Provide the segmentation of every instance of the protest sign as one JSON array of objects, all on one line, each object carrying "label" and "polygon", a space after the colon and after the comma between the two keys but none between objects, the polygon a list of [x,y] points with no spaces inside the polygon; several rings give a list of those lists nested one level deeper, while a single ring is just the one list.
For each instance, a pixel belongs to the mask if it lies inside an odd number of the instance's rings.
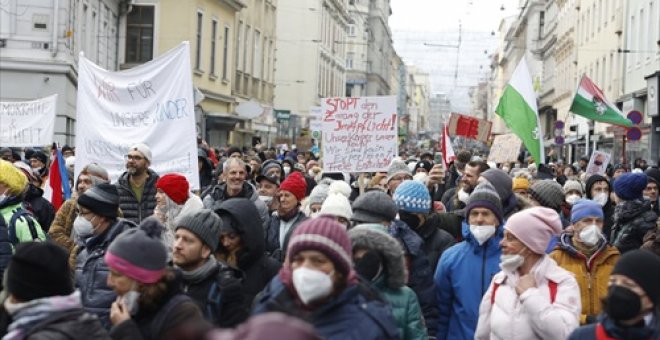
[{"label": "protest sign", "polygon": [[604,175],[611,158],[611,154],[596,150],[592,154],[586,170],[587,175],[589,176],[597,174],[598,175]]},{"label": "protest sign", "polygon": [[522,142],[514,133],[509,134],[499,135],[495,137],[488,157],[488,161],[497,163],[516,162],[519,155]]},{"label": "protest sign", "polygon": [[191,73],[189,43],[185,42],[150,62],[122,72],[112,72],[105,70],[94,64],[81,54],[79,62],[76,139],[76,159],[75,168],[76,176],[85,165],[94,162],[99,164],[107,169],[113,182],[125,171],[125,157],[132,145],[141,142],[149,146],[153,156],[150,167],[159,174],[171,173],[175,172],[184,175],[188,180],[192,189],[199,189],[195,119]]},{"label": "protest sign", "polygon": [[396,97],[392,96],[382,97],[328,98],[322,99],[322,132],[324,171],[331,172],[369,172],[386,171],[393,158],[397,155],[398,149],[396,103]]},{"label": "protest sign", "polygon": [[486,143],[490,135],[492,124],[491,122],[482,119],[457,113],[451,113],[449,124],[449,133],[453,136],[462,136],[468,138],[477,140]]},{"label": "protest sign", "polygon": [[11,102],[0,102],[0,146],[7,147],[21,147],[44,146],[53,144],[56,113],[57,94],[31,101]]}]

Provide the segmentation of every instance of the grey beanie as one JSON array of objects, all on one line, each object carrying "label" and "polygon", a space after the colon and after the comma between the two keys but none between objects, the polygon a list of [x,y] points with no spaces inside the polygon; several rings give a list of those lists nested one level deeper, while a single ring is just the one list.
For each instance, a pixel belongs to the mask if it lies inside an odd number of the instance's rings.
[{"label": "grey beanie", "polygon": [[354,202],[352,207],[353,211],[352,220],[359,222],[374,223],[379,223],[385,221],[391,221],[395,219],[398,212],[398,209],[392,198],[382,191],[369,191],[357,198]]},{"label": "grey beanie", "polygon": [[321,204],[325,201],[328,196],[329,192],[329,185],[324,184],[320,184],[316,186],[315,186],[313,190],[311,192],[309,196],[308,201],[309,205],[316,204]]},{"label": "grey beanie", "polygon": [[183,215],[179,220],[175,230],[181,228],[188,230],[194,234],[205,244],[210,248],[212,252],[216,251],[218,246],[220,235],[220,230],[223,224],[221,219],[214,211],[207,209],[203,209]]},{"label": "grey beanie", "polygon": [[387,172],[387,177],[386,181],[389,183],[392,178],[398,174],[405,174],[409,176],[412,178],[411,170],[408,167],[403,161],[399,160],[394,160],[390,165]]},{"label": "grey beanie", "polygon": [[565,194],[573,190],[578,191],[582,196],[584,193],[584,188],[581,182],[580,182],[576,180],[569,180],[567,181],[566,181],[563,187],[564,192]]},{"label": "grey beanie", "polygon": [[561,205],[565,199],[564,191],[561,185],[553,180],[539,180],[530,186],[529,191],[531,198],[535,200],[541,204],[541,206],[547,207],[559,212],[561,208]]},{"label": "grey beanie", "polygon": [[503,201],[507,201],[513,193],[513,185],[511,177],[504,171],[500,169],[495,168],[491,168],[480,174],[480,176],[484,177],[494,188],[498,192],[499,198]]},{"label": "grey beanie", "polygon": [[469,197],[465,211],[466,218],[468,218],[471,210],[475,208],[486,208],[492,211],[497,217],[501,224],[503,221],[503,209],[500,197],[494,186],[487,182],[485,182],[477,185]]},{"label": "grey beanie", "polygon": [[104,258],[107,265],[111,268],[141,283],[150,284],[158,282],[166,272],[168,255],[168,251],[163,243],[160,236],[165,228],[155,217],[149,217],[142,222],[139,227],[127,229],[115,238],[109,246]]}]

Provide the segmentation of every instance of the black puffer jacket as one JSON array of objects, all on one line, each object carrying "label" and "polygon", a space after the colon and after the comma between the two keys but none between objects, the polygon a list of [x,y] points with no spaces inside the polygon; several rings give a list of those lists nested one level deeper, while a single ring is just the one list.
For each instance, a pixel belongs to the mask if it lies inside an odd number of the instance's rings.
[{"label": "black puffer jacket", "polygon": [[[273,259],[266,256],[265,251],[266,247],[264,233],[259,215],[255,206],[249,199],[232,199],[222,203],[216,211],[223,219],[227,216],[231,219],[233,227],[241,237],[243,248],[237,252],[237,261],[239,269],[243,271],[245,275],[242,291],[246,302],[251,303],[254,298],[268,283],[277,273],[280,268],[280,263]],[[217,252],[222,253],[227,252],[225,248],[219,243]]]},{"label": "black puffer jacket", "polygon": [[74,310],[68,312],[58,313],[54,314],[50,317],[40,322],[33,328],[26,332],[24,336],[24,340],[86,340],[91,339],[100,340],[111,339],[107,332],[101,325],[99,321],[95,316],[85,313],[81,310]]},{"label": "black puffer jacket", "polygon": [[428,215],[425,221],[422,225],[412,229],[419,235],[422,237],[423,241],[422,248],[428,257],[430,265],[432,269],[436,268],[438,262],[443,252],[448,248],[455,244],[454,237],[446,231],[442,229],[442,220],[436,212]]},{"label": "black puffer jacket", "polygon": [[44,192],[42,189],[30,184],[25,194],[25,198],[24,202],[27,203],[27,207],[34,215],[37,221],[45,233],[47,234],[55,216],[55,209],[51,203],[43,197]]},{"label": "black puffer jacket", "polygon": [[616,205],[614,216],[614,224],[610,241],[622,254],[631,250],[638,249],[642,246],[644,237],[648,232],[656,227],[657,214],[653,212],[649,201],[636,199],[631,201],[623,201]]},{"label": "black puffer jacket", "polygon": [[130,185],[127,171],[121,175],[116,184],[120,198],[120,209],[122,210],[124,218],[125,218],[138,224],[144,219],[153,215],[154,208],[156,207],[156,183],[160,176],[152,170],[147,169],[149,176],[144,185],[144,190],[142,195],[142,199],[139,203]]}]

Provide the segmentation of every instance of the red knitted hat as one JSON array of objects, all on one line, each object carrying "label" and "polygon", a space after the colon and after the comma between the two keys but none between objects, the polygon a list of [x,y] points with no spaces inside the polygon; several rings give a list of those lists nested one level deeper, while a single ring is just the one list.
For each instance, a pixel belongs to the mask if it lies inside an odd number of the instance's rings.
[{"label": "red knitted hat", "polygon": [[306,194],[307,185],[305,179],[300,173],[296,171],[291,173],[280,185],[280,191],[286,191],[290,192],[300,201],[305,198]]},{"label": "red knitted hat", "polygon": [[185,203],[189,196],[189,184],[187,180],[184,176],[177,174],[166,174],[159,178],[156,184],[156,188],[160,189],[164,192],[176,203],[180,205]]},{"label": "red knitted hat", "polygon": [[293,233],[290,239],[287,252],[288,261],[301,251],[308,250],[315,250],[324,254],[334,263],[337,270],[346,275],[352,270],[352,251],[351,242],[345,227],[337,222],[333,219],[325,217],[320,217],[309,219],[299,225]]}]

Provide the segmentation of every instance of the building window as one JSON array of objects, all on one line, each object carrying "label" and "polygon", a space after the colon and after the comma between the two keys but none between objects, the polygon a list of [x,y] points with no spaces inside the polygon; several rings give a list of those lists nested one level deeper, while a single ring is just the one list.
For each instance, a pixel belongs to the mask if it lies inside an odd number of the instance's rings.
[{"label": "building window", "polygon": [[349,24],[348,27],[348,35],[351,37],[355,37],[355,24]]},{"label": "building window", "polygon": [[210,66],[210,70],[209,71],[211,75],[215,75],[215,68],[216,52],[217,30],[218,21],[214,19],[212,21],[211,42]]},{"label": "building window", "polygon": [[127,17],[126,48],[125,63],[143,63],[149,61],[153,58],[153,45],[154,23],[154,6],[148,6],[134,5],[132,10]]},{"label": "building window", "polygon": [[201,70],[201,65],[202,43],[202,39],[203,17],[203,13],[201,12],[197,12],[197,19],[196,38],[196,42],[195,65],[195,69],[197,70]]},{"label": "building window", "polygon": [[224,80],[228,80],[228,64],[229,42],[229,27],[225,25],[224,30],[223,51],[223,58],[222,79]]},{"label": "building window", "polygon": [[244,71],[248,73],[248,54],[249,38],[251,29],[249,25],[246,25],[244,40],[243,45],[243,59]]},{"label": "building window", "polygon": [[353,65],[354,53],[352,52],[348,52],[347,55],[346,64],[346,68],[349,69],[353,69]]},{"label": "building window", "polygon": [[259,31],[255,29],[254,31],[253,52],[252,61],[253,77],[261,79],[261,72],[262,66],[260,63],[261,50],[260,46],[261,42],[261,36]]}]

